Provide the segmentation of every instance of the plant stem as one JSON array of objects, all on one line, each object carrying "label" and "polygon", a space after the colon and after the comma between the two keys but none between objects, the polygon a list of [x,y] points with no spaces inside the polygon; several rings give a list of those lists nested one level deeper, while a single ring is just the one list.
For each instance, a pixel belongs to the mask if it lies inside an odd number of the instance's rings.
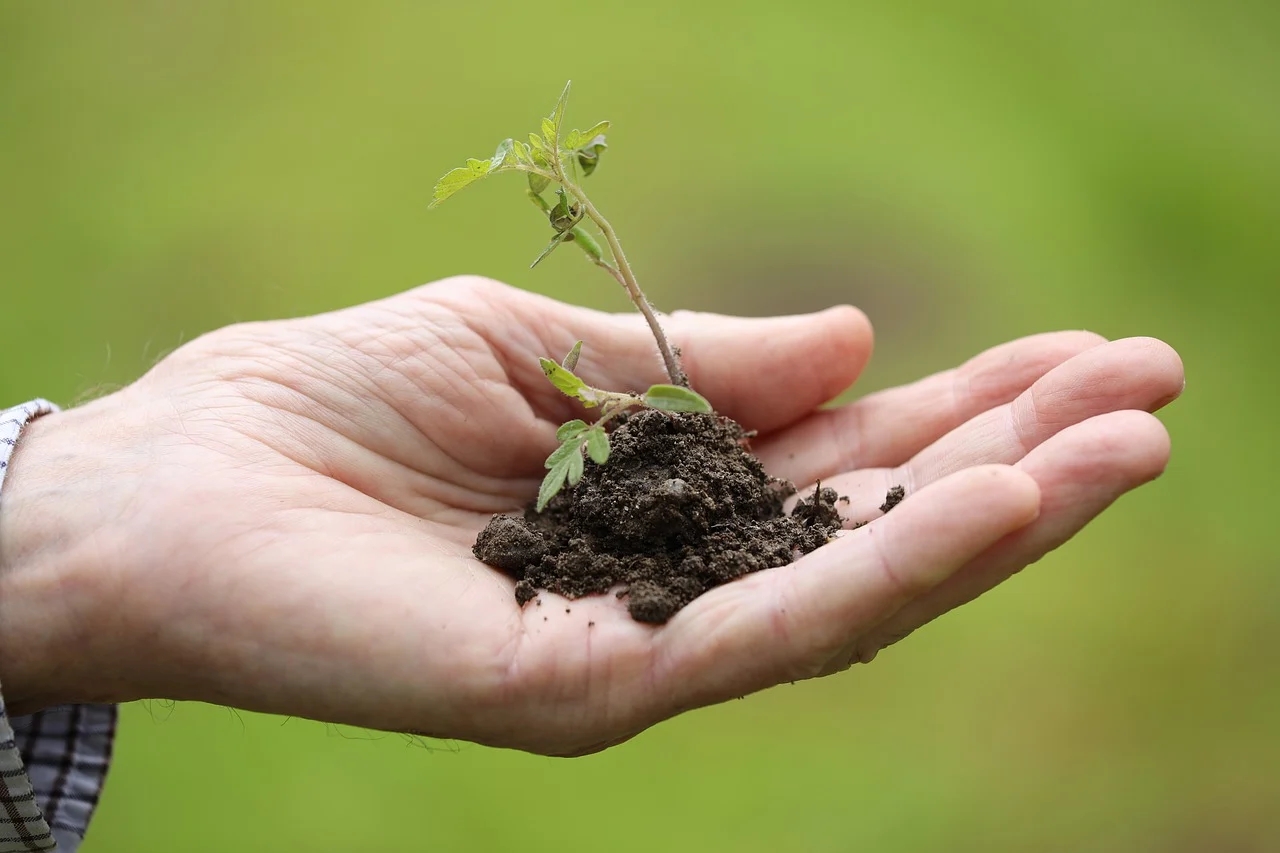
[{"label": "plant stem", "polygon": [[658,320],[656,312],[641,289],[627,260],[613,227],[592,203],[582,189],[568,179],[564,172],[558,147],[552,153],[552,174],[522,166],[522,171],[531,171],[555,181],[578,200],[587,216],[595,223],[605,237],[617,266],[613,266],[601,260],[595,262],[610,273],[624,289],[633,303],[644,317],[654,337],[671,384],[688,387],[688,379],[683,370],[678,356],[670,344]]},{"label": "plant stem", "polygon": [[607,242],[617,264],[617,268],[603,264],[621,284],[648,324],[662,356],[666,370],[672,384],[687,387],[688,381],[675,352],[671,347],[652,307],[636,280],[612,226],[578,188],[569,185],[569,189],[579,198],[587,215],[599,227]]}]

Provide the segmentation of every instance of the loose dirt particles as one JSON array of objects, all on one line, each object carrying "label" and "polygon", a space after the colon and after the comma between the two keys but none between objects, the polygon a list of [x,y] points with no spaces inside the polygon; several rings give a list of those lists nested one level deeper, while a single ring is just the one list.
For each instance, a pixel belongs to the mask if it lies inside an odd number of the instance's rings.
[{"label": "loose dirt particles", "polygon": [[[751,572],[786,564],[826,543],[841,526],[835,489],[819,488],[785,515],[782,503],[796,491],[790,483],[769,476],[743,445],[748,435],[736,422],[716,415],[675,414],[646,409],[626,418],[611,433],[612,450],[606,466],[587,461],[585,474],[577,486],[564,488],[540,514],[530,504],[522,518],[496,514],[479,536],[473,550],[476,557],[516,578],[516,600],[523,606],[543,589],[572,598],[607,592],[620,584],[631,616],[641,622],[662,623],[703,592]],[[902,499],[899,487],[885,503]]]}]

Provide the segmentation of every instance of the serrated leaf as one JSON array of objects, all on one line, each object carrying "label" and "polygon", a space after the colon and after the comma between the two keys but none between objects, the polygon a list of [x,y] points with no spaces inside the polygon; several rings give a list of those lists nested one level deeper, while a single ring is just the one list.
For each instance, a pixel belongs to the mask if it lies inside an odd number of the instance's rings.
[{"label": "serrated leaf", "polygon": [[587,388],[584,382],[573,373],[555,362],[544,357],[539,357],[539,364],[550,382],[559,390],[566,395],[572,397],[581,397],[583,390]]},{"label": "serrated leaf", "polygon": [[429,206],[433,208],[447,199],[460,190],[484,176],[484,173],[478,174],[469,168],[459,167],[448,172],[437,181],[433,191],[433,199]]},{"label": "serrated leaf", "polygon": [[575,452],[568,460],[568,481],[570,485],[576,485],[581,479],[584,473],[585,467],[584,458],[579,448],[579,452]]},{"label": "serrated leaf", "polygon": [[560,446],[548,456],[544,463],[544,467],[550,469],[555,467],[574,454],[581,455],[581,441],[577,435],[562,442]]},{"label": "serrated leaf", "polygon": [[664,384],[658,384],[650,387],[644,396],[644,403],[649,407],[671,412],[690,412],[709,413],[713,411],[709,402],[699,394],[691,389],[680,386]]},{"label": "serrated leaf", "polygon": [[580,133],[579,143],[585,140],[590,140],[599,135],[605,134],[611,126],[611,122],[607,120],[602,120],[595,125]]},{"label": "serrated leaf", "polygon": [[561,364],[566,370],[573,371],[576,367],[579,360],[584,341],[578,340],[575,344],[562,360]]},{"label": "serrated leaf", "polygon": [[589,429],[589,425],[584,421],[580,419],[575,419],[561,425],[558,429],[556,435],[557,441],[564,442],[579,435]]},{"label": "serrated leaf", "polygon": [[598,464],[602,465],[606,463],[611,449],[609,437],[603,428],[596,427],[586,431],[586,437],[587,451],[592,460]]},{"label": "serrated leaf", "polygon": [[548,471],[540,487],[536,507],[537,512],[541,512],[555,495],[562,489],[568,474],[568,462],[566,461]]}]

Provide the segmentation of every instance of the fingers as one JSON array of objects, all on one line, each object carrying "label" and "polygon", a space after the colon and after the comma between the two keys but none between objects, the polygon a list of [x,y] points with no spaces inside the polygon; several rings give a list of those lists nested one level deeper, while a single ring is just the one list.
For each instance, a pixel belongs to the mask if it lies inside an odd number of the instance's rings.
[{"label": "fingers", "polygon": [[1016,463],[1028,453],[1064,429],[1106,413],[1126,410],[1153,411],[1178,396],[1183,386],[1183,367],[1177,354],[1167,344],[1148,338],[1136,338],[1111,342],[1086,351],[1049,371],[1009,404],[997,407],[974,417],[920,452],[901,468],[852,471],[823,481],[850,499],[842,509],[847,518],[864,520],[875,517],[889,487],[901,484],[909,494],[927,484],[974,465]]},{"label": "fingers", "polygon": [[1154,411],[1177,397],[1183,386],[1183,367],[1177,354],[1167,344],[1147,337],[1116,341],[1082,353],[1047,373],[1007,406],[1002,406],[977,416],[915,456],[906,467],[902,477],[913,483],[930,482],[969,465],[993,463],[1011,464],[1065,428],[1105,413],[1126,410]]},{"label": "fingers", "polygon": [[1005,465],[969,469],[921,490],[890,514],[815,551],[794,564],[753,575],[705,594],[679,613],[660,636],[656,681],[679,709],[723,700],[785,681],[809,677],[849,665],[858,637],[913,599],[931,589],[1003,537],[1032,521],[1039,510],[1039,491],[1033,478]]},{"label": "fingers", "polygon": [[850,469],[899,465],[932,442],[982,412],[1014,399],[1047,372],[1073,357],[1105,343],[1105,339],[1088,331],[1065,331],[1030,336],[992,348],[957,368],[928,377],[913,384],[879,392],[837,409],[819,413],[797,429],[774,439],[758,442],[755,449],[766,465],[797,483],[812,482]]},{"label": "fingers", "polygon": [[984,593],[1072,537],[1121,495],[1157,477],[1166,467],[1170,450],[1168,433],[1155,417],[1142,411],[1123,411],[1103,415],[1071,427],[1045,441],[1016,466],[1036,480],[1041,494],[1041,513],[1034,523],[999,542],[927,594],[909,603],[867,636],[858,651],[862,660],[870,660],[879,649],[901,639],[928,622]]}]

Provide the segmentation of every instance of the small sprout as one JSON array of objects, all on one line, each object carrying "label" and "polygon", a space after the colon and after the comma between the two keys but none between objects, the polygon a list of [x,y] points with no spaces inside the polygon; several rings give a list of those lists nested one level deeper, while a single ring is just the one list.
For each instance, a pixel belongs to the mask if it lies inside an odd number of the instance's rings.
[{"label": "small sprout", "polygon": [[[611,419],[632,408],[645,407],[672,413],[713,413],[709,401],[689,388],[679,360],[679,351],[671,346],[650,303],[638,283],[611,225],[595,208],[579,184],[579,173],[590,177],[607,147],[608,120],[561,134],[571,85],[566,84],[551,114],[540,121],[537,132],[528,133],[528,140],[503,139],[490,159],[469,158],[464,166],[450,170],[435,184],[430,208],[439,205],[462,189],[494,173],[512,171],[526,173],[528,197],[548,221],[555,235],[530,266],[536,266],[564,242],[576,242],[590,261],[610,274],[624,289],[651,329],[671,384],[654,385],[642,394],[609,391],[589,386],[575,374],[583,342],[579,340],[559,364],[545,357],[538,360],[551,385],[589,408],[600,408],[600,418],[592,425],[578,418],[561,425],[556,434],[560,445],[544,462],[548,471],[538,492],[537,509],[541,511],[567,484],[576,485],[584,475],[587,456],[598,466],[607,463],[612,447],[606,428]],[[587,228],[587,219],[604,239],[608,252]],[[542,194],[554,185],[557,199],[551,205]]]},{"label": "small sprout", "polygon": [[662,384],[652,385],[644,395],[603,390],[588,385],[571,371],[570,365],[576,367],[583,343],[578,340],[560,365],[546,358],[538,359],[544,373],[552,384],[565,395],[579,399],[586,407],[601,407],[601,418],[592,425],[578,418],[567,422],[558,428],[555,438],[562,443],[546,460],[545,466],[549,469],[540,489],[537,507],[539,512],[566,484],[576,485],[584,473],[583,452],[599,465],[605,465],[611,453],[611,443],[605,427],[611,420],[629,408],[646,407],[668,412],[709,413],[714,411],[706,398],[686,387]]},{"label": "small sprout", "polygon": [[[507,139],[500,143],[493,157],[486,160],[468,159],[467,165],[447,172],[436,184],[430,207],[435,207],[469,185],[490,174],[508,171],[525,172],[531,200],[551,219],[555,236],[530,266],[536,266],[563,242],[576,242],[595,265],[606,271],[624,290],[645,319],[653,334],[671,384],[687,385],[677,352],[669,343],[653,308],[639,285],[611,225],[590,202],[578,183],[578,168],[587,176],[593,173],[607,144],[605,135],[611,126],[608,121],[598,122],[584,131],[575,129],[562,136],[562,126],[571,85],[567,83],[550,115],[539,122],[539,131],[528,134],[528,141]],[[579,224],[588,218],[605,239],[609,252]],[[540,194],[555,184],[561,199],[555,207],[547,204]]]}]

